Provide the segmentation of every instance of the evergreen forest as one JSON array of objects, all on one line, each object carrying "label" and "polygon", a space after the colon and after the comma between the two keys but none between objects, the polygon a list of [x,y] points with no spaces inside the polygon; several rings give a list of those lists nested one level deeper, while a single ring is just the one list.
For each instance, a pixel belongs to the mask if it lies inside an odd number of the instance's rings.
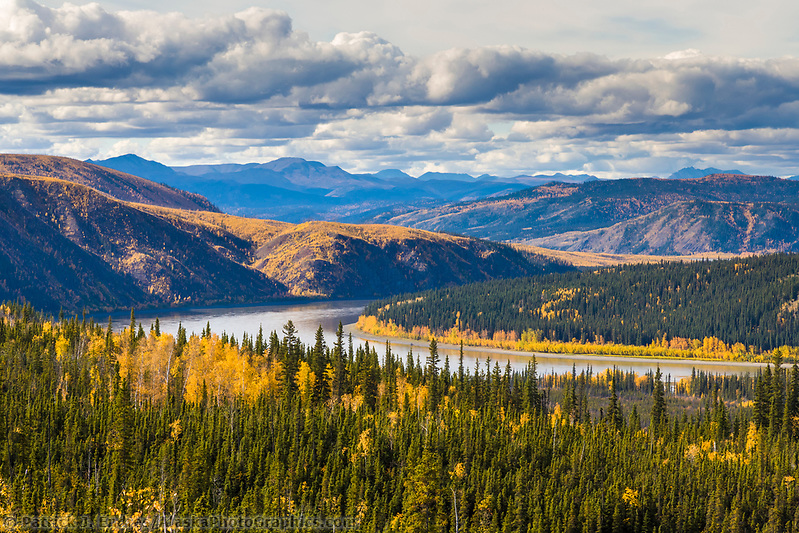
[{"label": "evergreen forest", "polygon": [[[326,345],[321,327],[312,343],[304,344],[289,321],[281,331],[235,339],[206,329],[197,336],[180,327],[175,335],[160,330],[158,320],[147,330],[134,319],[123,332],[78,317],[50,319],[28,306],[6,304],[0,307],[0,430],[7,436],[0,451],[0,512],[4,529],[140,531],[223,530],[187,520],[192,517],[308,517],[337,520],[358,531],[663,532],[799,531],[799,495],[796,488],[799,428],[799,367],[783,364],[781,350],[773,351],[773,365],[757,376],[719,376],[700,372],[675,383],[655,372],[640,376],[620,371],[538,376],[534,357],[522,373],[498,362],[484,361],[466,369],[461,361],[441,360],[435,338],[423,353],[395,354],[390,347],[352,346],[339,327],[333,347]],[[293,530],[318,530],[320,522],[306,522]]]},{"label": "evergreen forest", "polygon": [[591,351],[607,344],[663,349],[654,353],[642,350],[631,352],[638,355],[655,355],[717,357],[728,359],[762,359],[777,347],[799,347],[799,322],[796,313],[799,303],[799,254],[772,254],[723,260],[632,265],[624,265],[605,269],[493,281],[402,295],[374,302],[368,306],[360,326],[367,331],[424,338],[435,335],[476,342],[496,340],[531,344],[539,351],[553,351],[539,343],[569,343],[568,351],[581,351],[580,345],[592,344]]}]

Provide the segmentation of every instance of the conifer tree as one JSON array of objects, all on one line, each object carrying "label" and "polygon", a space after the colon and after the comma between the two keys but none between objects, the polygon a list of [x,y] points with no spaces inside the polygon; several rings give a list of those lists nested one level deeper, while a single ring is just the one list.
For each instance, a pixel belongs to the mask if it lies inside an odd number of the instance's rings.
[{"label": "conifer tree", "polygon": [[463,345],[463,341],[461,340],[459,348],[459,354],[458,377],[458,383],[461,388],[464,384],[464,360]]},{"label": "conifer tree", "polygon": [[540,410],[541,406],[541,400],[538,389],[537,363],[536,359],[534,354],[527,366],[524,390],[524,394],[525,410],[528,412],[536,412]]},{"label": "conifer tree", "polygon": [[769,416],[770,412],[772,395],[771,392],[771,384],[772,378],[770,365],[767,365],[765,371],[760,372],[757,380],[754,403],[755,421],[758,428],[767,428],[770,420]]},{"label": "conifer tree", "polygon": [[259,329],[255,344],[255,353],[259,356],[263,356],[265,352],[265,347],[264,340],[263,329],[262,325],[259,325]]},{"label": "conifer tree", "polygon": [[790,436],[796,436],[797,426],[795,421],[799,414],[799,365],[794,363],[791,369],[790,378],[787,387],[787,395],[784,413],[784,419],[783,430]]},{"label": "conifer tree", "polygon": [[324,338],[324,332],[321,324],[316,331],[314,347],[312,353],[312,370],[315,376],[314,393],[314,400],[317,402],[327,402],[329,391],[325,390],[327,382],[325,378],[325,372],[329,363],[327,356],[328,352],[326,349]]},{"label": "conifer tree", "polygon": [[336,333],[336,340],[332,355],[333,360],[334,376],[332,387],[333,389],[332,394],[335,399],[340,399],[345,390],[346,368],[343,339],[343,326],[340,320]]},{"label": "conifer tree", "polygon": [[[623,417],[620,409],[618,397],[616,390],[615,381],[614,377],[611,377],[610,382],[610,390],[611,394],[608,407],[607,415],[608,423],[613,427],[617,429],[621,429],[623,422]],[[614,370],[613,376],[615,376],[615,368]]]},{"label": "conifer tree", "polygon": [[651,413],[651,428],[655,436],[659,435],[661,427],[665,421],[666,412],[664,386],[662,380],[662,374],[659,365],[658,365],[654,379],[653,388],[653,403]]}]

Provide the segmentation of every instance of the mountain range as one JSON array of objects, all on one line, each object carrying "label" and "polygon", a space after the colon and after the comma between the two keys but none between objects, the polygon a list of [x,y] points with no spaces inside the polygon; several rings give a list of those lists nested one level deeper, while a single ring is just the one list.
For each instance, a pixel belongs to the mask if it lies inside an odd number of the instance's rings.
[{"label": "mountain range", "polygon": [[719,253],[752,253],[772,251],[799,251],[798,232],[799,182],[772,177],[735,174],[716,174],[699,178],[669,179],[643,178],[599,181],[576,184],[552,183],[501,197],[455,203],[411,211],[397,215],[387,214],[373,219],[378,222],[468,235],[500,241],[516,242],[563,250],[602,253],[664,254]]},{"label": "mountain range", "polygon": [[414,178],[399,170],[386,170],[373,174],[350,174],[340,168],[296,158],[285,158],[262,164],[234,165],[211,165],[171,168],[130,154],[98,163],[162,180],[169,185],[208,195],[223,211],[288,220],[322,219],[366,223],[381,223],[474,236],[499,241],[522,243],[555,249],[596,253],[678,255],[700,253],[744,253],[799,249],[795,230],[797,195],[794,179],[748,176],[737,170],[685,167],[664,179],[652,178],[601,180],[589,175],[538,175],[507,178],[488,175],[451,174],[430,172]]},{"label": "mountain range", "polygon": [[326,220],[357,223],[369,220],[385,212],[401,212],[448,203],[504,195],[553,181],[579,183],[598,179],[589,175],[521,175],[507,178],[488,175],[473,177],[467,174],[428,172],[416,178],[396,169],[384,170],[374,174],[352,174],[337,167],[298,158],[282,158],[266,163],[203,165],[170,167],[129,154],[105,160],[87,162],[139,176],[179,189],[203,195],[225,212],[243,216],[275,219],[290,222],[303,222],[311,220]]},{"label": "mountain range", "polygon": [[287,297],[368,297],[496,278],[528,275],[565,268],[556,262],[521,252],[506,245],[470,238],[390,226],[360,226],[326,222],[292,223],[237,217],[219,212],[206,199],[117,171],[65,158],[13,155],[0,157],[0,223],[5,228],[0,237],[0,300],[23,298],[43,310],[111,310],[135,307],[253,303]]},{"label": "mountain range", "polygon": [[[0,221],[6,230],[0,234],[0,299],[24,298],[43,309],[108,310],[132,307],[245,303],[296,297],[336,298],[376,296],[489,279],[564,270],[573,252],[607,254],[595,263],[625,261],[616,254],[643,254],[629,260],[648,260],[642,255],[733,254],[799,250],[799,181],[729,172],[693,177],[715,169],[684,169],[668,179],[644,178],[601,180],[585,175],[518,176],[513,178],[430,173],[414,178],[396,169],[361,175],[292,157],[261,164],[196,166],[173,168],[132,155],[102,162],[120,169],[60,157],[0,155]],[[591,257],[580,255],[580,265],[591,265]],[[236,215],[240,211],[259,213],[257,218]],[[570,252],[559,256],[536,247]],[[315,215],[324,220],[293,221]]]},{"label": "mountain range", "polygon": [[[767,233],[788,213],[769,210],[769,222],[749,228],[736,226],[724,232],[725,222],[702,217],[700,237],[693,242],[670,237],[668,229],[676,235],[685,235],[681,229],[694,223],[685,220],[686,213],[699,213],[703,210],[680,210],[682,217],[663,214],[656,236],[648,227],[656,218],[631,221],[682,201],[786,201],[782,196],[760,191],[749,194],[752,183],[733,186],[732,176],[745,176],[738,170],[686,167],[664,179],[640,178],[625,180],[600,180],[588,174],[519,175],[512,177],[500,177],[486,174],[476,177],[463,173],[428,172],[415,178],[400,170],[388,169],[372,174],[352,174],[338,167],[299,158],[283,158],[265,163],[206,165],[171,167],[130,154],[95,162],[100,165],[163,182],[168,186],[204,195],[225,213],[295,222],[322,220],[357,223],[382,223],[475,236],[500,241],[520,242],[558,249],[608,253],[645,253],[670,254],[761,251],[768,249],[791,249],[789,231],[784,240]],[[727,176],[726,186],[704,180],[709,176]],[[580,234],[605,228],[600,234]],[[763,230],[769,235],[751,235]]]}]

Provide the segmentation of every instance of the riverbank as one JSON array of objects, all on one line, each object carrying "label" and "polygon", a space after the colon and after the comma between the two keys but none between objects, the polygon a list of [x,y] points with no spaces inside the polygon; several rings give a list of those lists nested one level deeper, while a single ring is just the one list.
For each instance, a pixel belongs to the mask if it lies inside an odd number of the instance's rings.
[{"label": "riverbank", "polygon": [[[596,373],[615,368],[634,371],[641,375],[660,366],[664,376],[670,375],[675,379],[690,377],[694,369],[716,374],[731,375],[755,374],[766,366],[769,362],[743,361],[732,361],[713,359],[654,357],[643,357],[619,354],[613,355],[578,353],[558,353],[469,345],[464,343],[463,348],[465,363],[473,372],[474,362],[479,361],[483,364],[490,359],[504,365],[509,362],[514,369],[524,369],[532,360],[534,355],[540,373],[561,373],[571,371],[574,366],[579,371],[589,368]],[[400,347],[411,350],[415,355],[423,360],[428,352],[429,341],[422,339],[414,339],[366,332],[359,328],[357,322],[346,325],[344,329],[345,333],[352,334],[354,340],[380,345],[390,343],[395,355]],[[438,350],[442,360],[449,355],[451,368],[456,368],[461,345],[437,339]]]},{"label": "riverbank", "polygon": [[[767,363],[773,360],[773,351],[759,351],[753,346],[747,347],[740,343],[728,344],[722,340],[712,336],[699,339],[678,338],[657,340],[647,345],[633,345],[619,344],[602,340],[598,342],[585,342],[574,339],[570,342],[541,339],[541,332],[527,331],[518,336],[516,332],[495,331],[492,337],[469,330],[461,330],[453,328],[443,332],[432,332],[426,327],[415,326],[410,331],[390,321],[386,323],[373,316],[363,316],[358,317],[357,326],[360,330],[374,335],[418,340],[428,342],[434,335],[438,342],[462,343],[466,345],[534,353],[576,354],[585,355],[669,359]],[[780,347],[783,362],[796,362],[798,352],[797,347]]]}]

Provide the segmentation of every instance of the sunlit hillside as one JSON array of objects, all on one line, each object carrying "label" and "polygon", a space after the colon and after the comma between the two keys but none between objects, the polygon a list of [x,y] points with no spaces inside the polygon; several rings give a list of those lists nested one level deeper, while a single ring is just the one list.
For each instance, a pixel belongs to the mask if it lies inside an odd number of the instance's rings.
[{"label": "sunlit hillside", "polygon": [[20,175],[40,177],[52,177],[72,182],[90,187],[120,200],[129,201],[194,210],[217,210],[204,196],[172,188],[140,177],[69,158],[63,157],[36,155],[0,154],[0,172]]},{"label": "sunlit hillside", "polygon": [[0,237],[0,261],[5,275],[0,286],[0,299],[26,299],[47,310],[110,310],[119,308],[230,303],[256,303],[286,297],[370,297],[490,279],[534,274],[563,267],[547,261],[534,261],[505,245],[402,228],[321,223],[292,224],[230,216],[215,212],[177,209],[123,201],[83,184],[52,178],[5,175],[0,178],[0,194],[3,204],[0,217],[7,229]]},{"label": "sunlit hillside", "polygon": [[253,250],[249,265],[285,285],[293,295],[335,297],[366,296],[404,292],[414,287],[444,286],[500,277],[512,277],[565,269],[558,262],[543,258],[532,259],[508,246],[474,239],[388,225],[356,225],[320,221],[294,224],[218,214],[147,207],[148,212],[156,213],[188,231],[211,231],[217,234],[229,233],[253,243]]}]

